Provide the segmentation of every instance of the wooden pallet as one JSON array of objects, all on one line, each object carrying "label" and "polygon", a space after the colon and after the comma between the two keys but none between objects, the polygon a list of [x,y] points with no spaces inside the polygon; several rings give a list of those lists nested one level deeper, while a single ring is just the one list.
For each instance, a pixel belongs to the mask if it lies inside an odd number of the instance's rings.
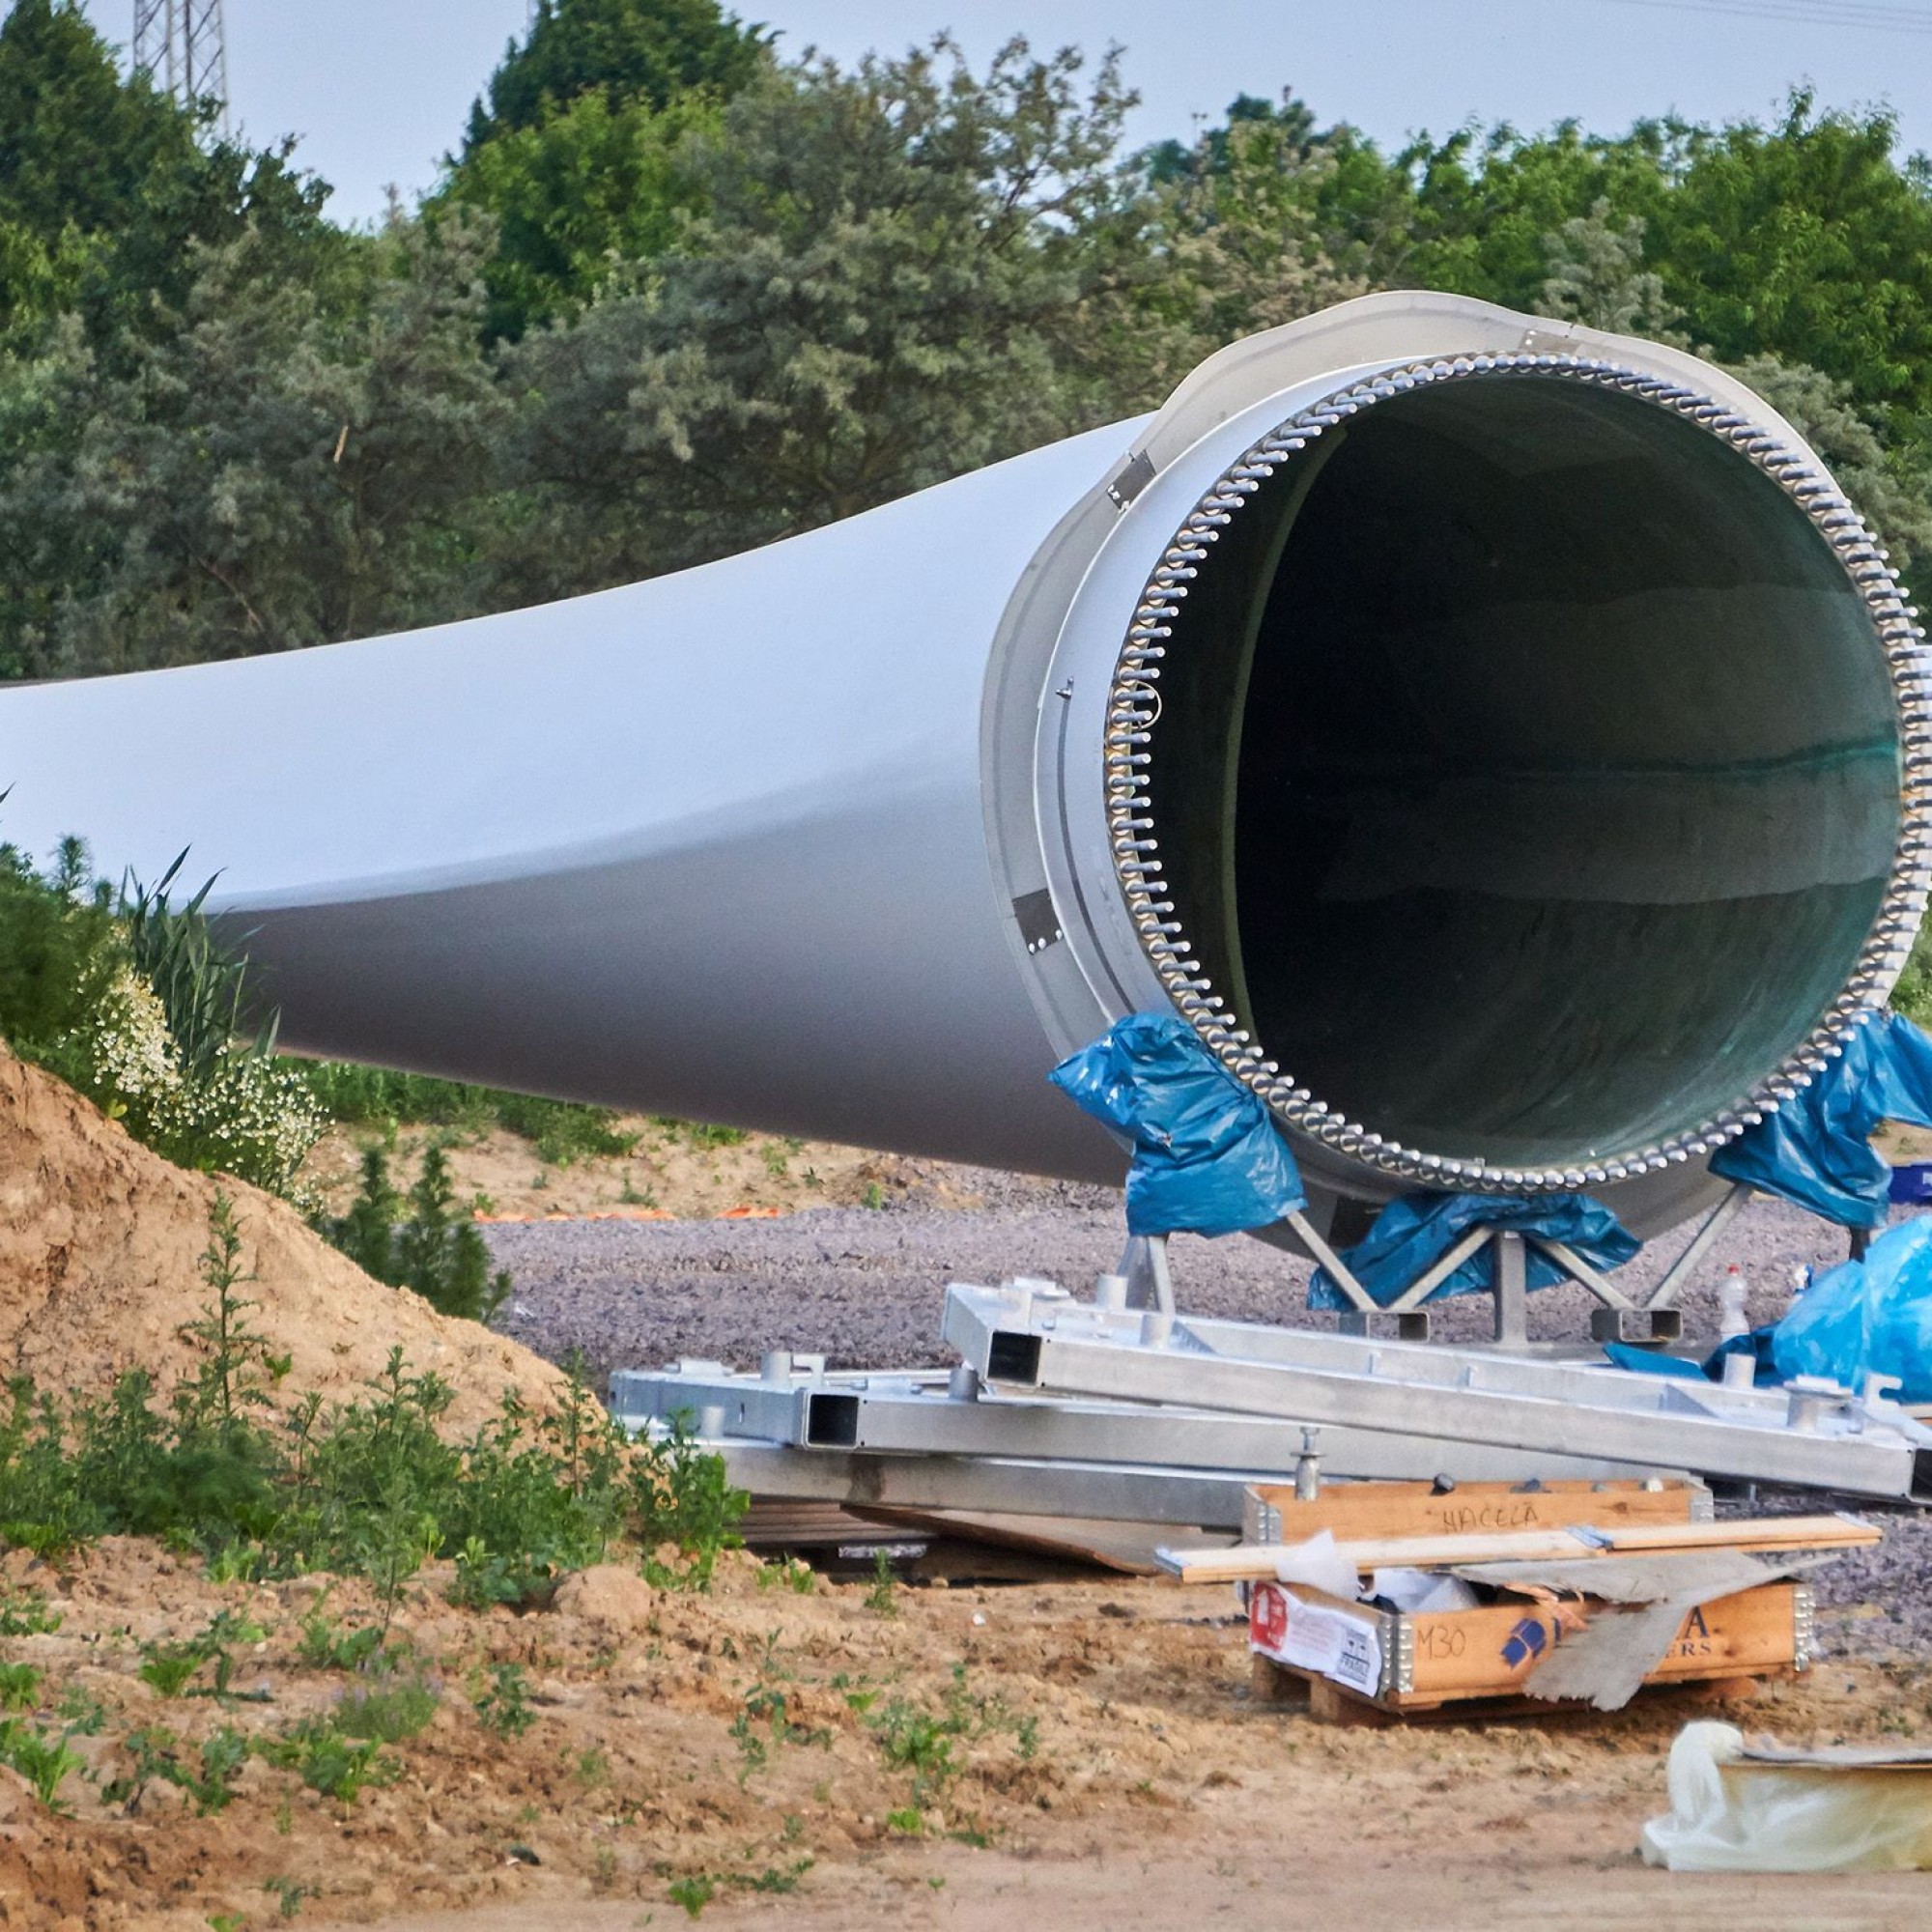
[{"label": "wooden pallet", "polygon": [[[1255,1702],[1307,1715],[1315,1721],[1341,1727],[1382,1728],[1410,1724],[1476,1725],[1593,1715],[1586,1706],[1510,1693],[1455,1699],[1435,1704],[1399,1707],[1360,1696],[1325,1679],[1256,1655],[1251,1660],[1252,1694]],[[1638,1693],[1642,1702],[1670,1696],[1701,1703],[1738,1704],[1755,1699],[1770,1679],[1791,1673],[1787,1670],[1709,1679],[1661,1682]]]}]

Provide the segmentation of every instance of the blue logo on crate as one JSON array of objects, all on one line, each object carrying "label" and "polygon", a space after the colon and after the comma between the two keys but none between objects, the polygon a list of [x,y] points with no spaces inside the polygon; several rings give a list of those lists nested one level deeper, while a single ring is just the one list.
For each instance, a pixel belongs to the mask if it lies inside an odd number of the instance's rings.
[{"label": "blue logo on crate", "polygon": [[1889,1199],[1895,1203],[1918,1204],[1932,1201],[1932,1163],[1913,1163],[1894,1167],[1889,1183]]},{"label": "blue logo on crate", "polygon": [[1542,1624],[1533,1618],[1525,1618],[1515,1626],[1502,1648],[1501,1656],[1504,1662],[1514,1670],[1542,1654],[1548,1639]]}]

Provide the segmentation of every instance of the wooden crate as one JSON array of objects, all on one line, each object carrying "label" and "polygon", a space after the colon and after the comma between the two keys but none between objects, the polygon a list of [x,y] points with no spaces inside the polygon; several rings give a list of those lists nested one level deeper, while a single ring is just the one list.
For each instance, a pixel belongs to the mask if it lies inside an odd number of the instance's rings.
[{"label": "wooden crate", "polygon": [[1327,1483],[1312,1500],[1297,1500],[1292,1484],[1257,1484],[1247,1488],[1244,1542],[1294,1542],[1329,1529],[1339,1541],[1361,1541],[1390,1537],[1513,1532],[1588,1524],[1613,1528],[1639,1523],[1677,1523],[1711,1518],[1712,1494],[1701,1481],[1675,1479],[1659,1482],[1563,1480],[1535,1485],[1466,1482],[1439,1493],[1427,1482],[1367,1481]]},{"label": "wooden crate", "polygon": [[[1306,1585],[1261,1582],[1250,1590],[1250,1640],[1263,1695],[1278,1695],[1272,1677],[1286,1672],[1314,1688],[1317,1715],[1341,1715],[1340,1699],[1398,1715],[1425,1714],[1480,1700],[1520,1700],[1534,1664],[1561,1638],[1555,1606],[1524,1596],[1468,1609],[1433,1612],[1390,1612],[1326,1595]],[[1644,1680],[1647,1686],[1704,1684],[1730,1686],[1804,1670],[1810,1662],[1811,1593],[1805,1584],[1776,1580],[1690,1610],[1669,1651]],[[1551,1711],[1560,1704],[1526,1700],[1528,1709]],[[1583,1611],[1607,1608],[1585,1599]]]}]

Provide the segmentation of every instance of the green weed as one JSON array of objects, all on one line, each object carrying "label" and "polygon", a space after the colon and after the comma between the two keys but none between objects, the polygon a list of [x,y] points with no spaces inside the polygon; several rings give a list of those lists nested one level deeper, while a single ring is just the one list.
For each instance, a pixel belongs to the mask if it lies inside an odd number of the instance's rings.
[{"label": "green weed", "polygon": [[970,1741],[1005,1732],[1014,1736],[1016,1754],[1031,1760],[1037,1748],[1037,1720],[1012,1713],[1002,1700],[973,1692],[964,1662],[955,1665],[938,1710],[923,1708],[906,1699],[893,1699],[869,1721],[889,1766],[913,1772],[912,1802],[918,1807],[938,1797],[961,1767],[954,1747]]},{"label": "green weed", "polygon": [[381,1786],[394,1781],[403,1770],[400,1761],[384,1753],[378,1740],[352,1738],[340,1728],[334,1715],[305,1719],[283,1734],[257,1747],[272,1765],[295,1772],[312,1790],[344,1803],[353,1803],[364,1786]]},{"label": "green weed", "polygon": [[0,1596],[0,1637],[14,1637],[54,1634],[60,1629],[64,1620],[61,1614],[50,1609],[45,1597],[37,1591],[19,1591]]},{"label": "green weed", "polygon": [[650,1553],[644,1563],[644,1576],[658,1587],[702,1588],[708,1585],[719,1551],[740,1545],[734,1527],[749,1506],[749,1494],[728,1485],[723,1459],[696,1447],[687,1417],[681,1413],[671,1419],[669,1435],[662,1439],[646,1436],[636,1437],[636,1459],[631,1467],[631,1494],[637,1538],[648,1553],[673,1544],[683,1561],[668,1565]]},{"label": "green weed", "polygon": [[157,1779],[187,1794],[198,1815],[212,1815],[223,1810],[236,1795],[234,1781],[251,1752],[248,1740],[229,1726],[222,1726],[200,1744],[192,1759],[185,1754],[175,1734],[162,1726],[147,1726],[128,1733],[121,1742],[132,1762],[128,1774],[102,1786],[103,1801],[122,1805],[129,1816],[138,1811],[145,1790]]},{"label": "green weed", "polygon": [[811,1595],[816,1589],[816,1574],[809,1564],[797,1559],[790,1559],[781,1564],[765,1563],[760,1565],[755,1579],[757,1587],[761,1592],[781,1586],[798,1595]]},{"label": "green weed", "polygon": [[[579,1369],[554,1410],[536,1416],[509,1390],[496,1418],[460,1442],[443,1434],[452,1391],[436,1375],[413,1372],[398,1349],[354,1402],[327,1413],[313,1394],[272,1423],[273,1388],[288,1367],[251,1324],[240,1227],[227,1201],[217,1200],[203,1269],[211,1299],[184,1331],[201,1346],[200,1359],[164,1398],[144,1372],[125,1374],[102,1399],[58,1398],[22,1377],[0,1387],[0,1539],[50,1556],[108,1534],[151,1535],[210,1559],[219,1574],[264,1577],[326,1572],[368,1577],[383,1607],[374,1635],[333,1631],[318,1609],[304,1622],[301,1656],[313,1667],[358,1667],[381,1644],[405,1589],[431,1557],[456,1553],[456,1596],[470,1604],[546,1602],[560,1576],[605,1559],[614,1543],[637,1548],[654,1581],[692,1588],[705,1584],[748,1500],[725,1481],[723,1461],[699,1448],[681,1425],[665,1440],[635,1440],[600,1406]],[[165,1695],[181,1695],[203,1666],[213,1665],[214,1694],[225,1695],[241,1626],[219,1620],[199,1640],[145,1647],[143,1675]],[[7,1634],[53,1630],[59,1619],[38,1597],[6,1596]]]},{"label": "green weed", "polygon": [[706,1874],[694,1874],[672,1881],[668,1887],[668,1895],[671,1903],[681,1906],[692,1919],[696,1919],[718,1892],[718,1881]]},{"label": "green weed", "polygon": [[403,1675],[397,1671],[379,1670],[371,1680],[349,1688],[338,1701],[334,1715],[335,1727],[346,1737],[394,1744],[415,1736],[429,1725],[440,1705],[440,1691],[421,1674]]},{"label": "green weed", "polygon": [[333,1624],[324,1613],[324,1599],[319,1599],[302,1619],[297,1652],[299,1661],[309,1668],[353,1670],[360,1668],[380,1650],[384,1633],[374,1625],[351,1629]]},{"label": "green weed", "polygon": [[283,1920],[293,1919],[298,1915],[304,1900],[318,1895],[318,1888],[302,1884],[285,1876],[275,1876],[266,1881],[262,1889],[276,1896],[278,1916]]},{"label": "green weed", "polygon": [[0,1663],[0,1711],[25,1712],[35,1709],[43,1673],[39,1669],[23,1662]]},{"label": "green weed", "polygon": [[505,1740],[523,1736],[535,1721],[535,1713],[529,1708],[527,1680],[523,1665],[514,1662],[491,1664],[473,1686],[472,1706],[484,1726]]},{"label": "green weed", "polygon": [[58,1791],[67,1776],[84,1762],[71,1747],[67,1733],[50,1733],[32,1727],[17,1719],[0,1719],[0,1764],[10,1767],[27,1780],[42,1803],[50,1809],[59,1810]]},{"label": "green weed", "polygon": [[165,1699],[181,1697],[189,1682],[207,1660],[200,1648],[193,1644],[173,1644],[151,1640],[140,1645],[142,1662],[137,1668],[137,1676]]}]

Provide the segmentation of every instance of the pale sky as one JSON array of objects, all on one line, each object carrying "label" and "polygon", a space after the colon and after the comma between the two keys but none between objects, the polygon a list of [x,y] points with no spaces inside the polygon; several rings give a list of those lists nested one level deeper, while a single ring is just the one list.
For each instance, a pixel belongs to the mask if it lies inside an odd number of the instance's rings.
[{"label": "pale sky", "polygon": [[[1442,133],[1471,118],[1539,128],[1570,115],[1607,132],[1670,108],[1700,121],[1771,114],[1792,82],[1808,79],[1829,105],[1889,101],[1899,113],[1907,148],[1932,150],[1932,0],[1538,0],[1534,7],[1478,0],[765,0],[738,11],[782,30],[781,47],[795,54],[810,43],[847,61],[873,46],[892,52],[950,26],[978,64],[1010,32],[1023,32],[1038,46],[1124,44],[1128,79],[1145,97],[1132,130],[1137,141],[1189,133],[1197,115],[1217,118],[1237,92],[1272,96],[1291,84],[1325,122],[1344,118],[1390,143],[1422,127]],[[337,219],[376,215],[391,182],[412,195],[432,183],[439,156],[458,141],[469,106],[527,13],[527,0],[225,0],[233,113],[252,140],[299,133],[302,159],[334,185]],[[133,0],[85,0],[97,26],[118,44],[129,38]]]}]

